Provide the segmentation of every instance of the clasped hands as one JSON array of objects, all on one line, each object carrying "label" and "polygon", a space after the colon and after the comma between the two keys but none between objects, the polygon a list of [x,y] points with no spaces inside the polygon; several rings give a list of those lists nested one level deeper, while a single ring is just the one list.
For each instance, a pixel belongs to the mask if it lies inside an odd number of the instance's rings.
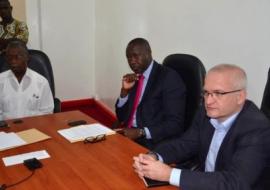
[{"label": "clasped hands", "polygon": [[133,157],[134,163],[133,162],[133,167],[135,171],[139,176],[141,178],[145,177],[156,180],[161,181],[165,181],[169,182],[170,176],[172,169],[171,167],[165,164],[160,161],[156,160],[153,155],[149,154],[140,154],[137,156]]}]

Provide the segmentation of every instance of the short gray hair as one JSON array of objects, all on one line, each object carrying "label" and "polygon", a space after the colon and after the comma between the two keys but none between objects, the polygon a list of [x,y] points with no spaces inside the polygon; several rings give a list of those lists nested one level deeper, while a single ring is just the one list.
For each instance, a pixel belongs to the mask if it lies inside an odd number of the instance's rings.
[{"label": "short gray hair", "polygon": [[220,64],[211,68],[208,72],[230,72],[231,76],[230,78],[232,81],[235,89],[246,89],[247,87],[247,79],[246,72],[240,67],[236,65],[232,64]]}]

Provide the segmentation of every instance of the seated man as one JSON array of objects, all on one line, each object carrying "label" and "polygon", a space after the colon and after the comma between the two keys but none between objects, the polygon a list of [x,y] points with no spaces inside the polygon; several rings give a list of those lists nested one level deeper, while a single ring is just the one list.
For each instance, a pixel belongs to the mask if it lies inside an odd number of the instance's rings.
[{"label": "seated man", "polygon": [[6,61],[10,68],[10,70],[0,73],[0,120],[10,119],[36,115],[48,114],[53,112],[54,105],[52,93],[49,85],[47,79],[42,76],[26,66],[29,60],[28,50],[24,42],[20,40],[15,39],[9,43],[6,49],[5,55]]},{"label": "seated man", "polygon": [[2,21],[0,23],[0,51],[1,53],[8,43],[10,39],[14,38],[19,39],[27,43],[28,39],[28,34],[29,36],[28,29],[26,23],[19,21],[13,18],[12,13],[12,6],[11,6],[9,1],[7,0],[1,0],[0,3],[0,16],[2,19]]},{"label": "seated man", "polygon": [[134,73],[130,73],[123,76],[120,97],[117,101],[116,106],[116,113],[119,121],[123,123],[124,127],[123,131],[121,131],[124,135],[136,141],[147,148],[153,148],[158,143],[165,139],[171,138],[180,135],[184,128],[183,124],[185,115],[185,103],[186,91],[185,86],[181,78],[175,71],[161,65],[152,59],[151,50],[148,41],[142,38],[137,38],[130,41],[126,49],[126,55],[129,66]]},{"label": "seated man", "polygon": [[[171,184],[177,186],[184,190],[259,190],[263,189],[262,179],[269,155],[269,148],[270,124],[268,120],[251,101],[246,100],[246,74],[242,69],[235,65],[224,64],[213,67],[207,74],[205,81],[203,94],[205,103],[204,108],[198,111],[191,127],[179,138],[162,144],[151,152],[134,157],[134,162],[133,166],[140,177],[145,176],[149,178],[161,181],[167,181]],[[184,170],[173,168],[166,164],[179,162],[198,154],[200,170],[196,171]]]}]

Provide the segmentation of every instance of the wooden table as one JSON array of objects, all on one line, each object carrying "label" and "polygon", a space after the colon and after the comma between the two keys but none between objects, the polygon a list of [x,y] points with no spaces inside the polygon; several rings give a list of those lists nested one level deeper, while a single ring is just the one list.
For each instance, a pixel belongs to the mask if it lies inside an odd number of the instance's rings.
[{"label": "wooden table", "polygon": [[[73,111],[41,116],[24,118],[22,123],[14,124],[12,120],[8,121],[10,128],[0,130],[8,132],[12,131],[16,132],[32,128],[36,128],[41,131],[52,137],[51,139],[44,141],[7,150],[0,152],[1,158],[24,153],[41,150],[46,150],[51,157],[50,158],[41,160],[43,167],[36,170],[34,175],[26,181],[8,189],[29,190],[87,190],[91,189],[96,190],[102,189],[103,190],[130,190],[147,189],[142,181],[133,170],[132,165],[133,161],[131,157],[147,150],[132,141],[118,134],[109,136],[105,141],[92,144],[85,144],[82,142],[71,143],[58,134],[57,130],[68,127],[67,122],[74,120],[85,120],[89,123],[96,122],[88,116],[78,111]],[[0,160],[0,184],[4,183],[8,185],[16,182],[32,173],[22,164],[6,167]],[[155,190],[178,189],[175,187],[169,186],[155,188]]]}]

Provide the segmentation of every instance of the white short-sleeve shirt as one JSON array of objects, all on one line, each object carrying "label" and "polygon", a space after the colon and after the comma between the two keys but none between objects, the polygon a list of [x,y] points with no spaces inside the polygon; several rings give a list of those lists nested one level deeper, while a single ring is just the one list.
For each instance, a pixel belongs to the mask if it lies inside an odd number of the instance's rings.
[{"label": "white short-sleeve shirt", "polygon": [[6,71],[0,74],[0,120],[12,119],[30,116],[47,114],[53,112],[54,105],[52,93],[48,82],[46,78],[31,69],[27,68],[27,70],[20,83],[19,84],[17,79],[11,70]]}]

